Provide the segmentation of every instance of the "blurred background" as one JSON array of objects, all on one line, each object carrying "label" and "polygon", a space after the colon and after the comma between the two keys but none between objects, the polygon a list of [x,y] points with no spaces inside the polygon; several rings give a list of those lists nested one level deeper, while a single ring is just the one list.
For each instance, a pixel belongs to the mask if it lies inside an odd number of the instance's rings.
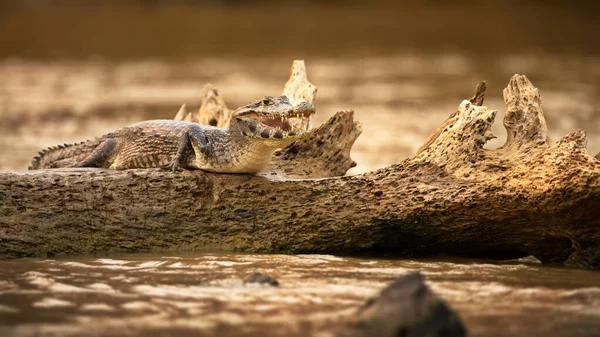
[{"label": "blurred background", "polygon": [[0,170],[25,170],[32,157],[44,147],[88,139],[140,120],[173,117],[183,102],[190,110],[199,108],[203,85],[210,82],[218,88],[231,109],[266,95],[280,95],[293,59],[305,59],[310,81],[319,86],[314,126],[341,109],[354,109],[364,129],[351,154],[358,164],[350,173],[363,172],[395,163],[413,154],[431,132],[466,98],[470,98],[477,83],[485,79],[489,85],[485,105],[500,111],[493,131],[498,138],[486,145],[492,149],[504,143],[502,90],[513,73],[525,73],[540,90],[549,128],[554,141],[579,127],[588,131],[588,150],[593,156],[600,151],[600,4],[596,1],[423,0],[419,1],[365,0],[279,1],[195,0],[0,0]]}]

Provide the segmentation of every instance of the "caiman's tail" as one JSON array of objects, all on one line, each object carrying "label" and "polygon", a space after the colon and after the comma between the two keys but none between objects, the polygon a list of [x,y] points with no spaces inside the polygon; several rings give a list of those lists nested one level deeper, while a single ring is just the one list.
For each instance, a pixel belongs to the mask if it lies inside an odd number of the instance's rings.
[{"label": "caiman's tail", "polygon": [[55,168],[74,167],[91,153],[98,144],[98,140],[94,140],[77,143],[54,146],[39,152],[38,156],[34,157],[28,169],[33,170],[49,168]]}]

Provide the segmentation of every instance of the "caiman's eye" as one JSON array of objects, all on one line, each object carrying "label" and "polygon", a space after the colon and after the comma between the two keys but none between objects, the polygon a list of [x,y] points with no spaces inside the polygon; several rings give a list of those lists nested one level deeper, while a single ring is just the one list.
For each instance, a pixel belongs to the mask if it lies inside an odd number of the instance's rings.
[{"label": "caiman's eye", "polygon": [[268,96],[267,95],[264,99],[263,97],[262,104],[265,105],[274,105],[275,103],[274,99],[272,97]]}]

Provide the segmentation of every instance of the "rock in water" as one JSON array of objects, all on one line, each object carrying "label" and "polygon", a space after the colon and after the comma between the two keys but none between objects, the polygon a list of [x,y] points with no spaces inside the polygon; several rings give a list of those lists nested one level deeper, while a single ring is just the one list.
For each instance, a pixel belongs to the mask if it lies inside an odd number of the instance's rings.
[{"label": "rock in water", "polygon": [[458,314],[428,288],[420,272],[415,272],[399,278],[383,289],[378,296],[367,301],[351,319],[351,325],[337,337],[443,337],[452,337],[467,336],[467,331]]},{"label": "rock in water", "polygon": [[278,286],[279,282],[274,278],[268,275],[263,274],[259,273],[254,273],[246,278],[245,280],[244,278],[244,284],[252,283],[257,284],[263,285]]}]

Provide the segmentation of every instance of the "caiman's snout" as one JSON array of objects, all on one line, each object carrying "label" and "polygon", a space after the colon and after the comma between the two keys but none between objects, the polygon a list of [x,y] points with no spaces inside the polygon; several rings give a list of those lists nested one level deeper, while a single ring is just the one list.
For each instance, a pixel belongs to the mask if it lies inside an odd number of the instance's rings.
[{"label": "caiman's snout", "polygon": [[291,138],[296,139],[304,138],[312,133],[307,130],[296,130],[289,122],[289,118],[300,118],[298,117],[276,117],[268,118],[262,117],[250,122],[253,123],[249,125],[249,129],[255,131],[243,135],[249,138],[255,138],[279,140],[280,139],[287,139]]},{"label": "caiman's snout", "polygon": [[294,106],[292,114],[297,115],[295,116],[300,116],[303,118],[309,118],[315,113],[315,109],[313,105],[307,101],[303,101],[301,102],[295,106]]},{"label": "caiman's snout", "polygon": [[308,102],[301,102],[290,110],[280,113],[258,115],[258,121],[265,126],[288,132],[293,131],[297,133],[304,130],[297,130],[294,126],[302,123],[294,122],[294,119],[308,119],[316,112],[312,104]]},{"label": "caiman's snout", "polygon": [[237,111],[236,120],[246,125],[242,129],[242,135],[247,138],[279,140],[290,138],[296,139],[305,137],[311,133],[300,126],[304,125],[308,125],[308,120],[315,112],[314,106],[308,102],[301,102],[293,107],[286,96],[281,96],[277,98],[266,96],[265,98],[247,106]]}]

